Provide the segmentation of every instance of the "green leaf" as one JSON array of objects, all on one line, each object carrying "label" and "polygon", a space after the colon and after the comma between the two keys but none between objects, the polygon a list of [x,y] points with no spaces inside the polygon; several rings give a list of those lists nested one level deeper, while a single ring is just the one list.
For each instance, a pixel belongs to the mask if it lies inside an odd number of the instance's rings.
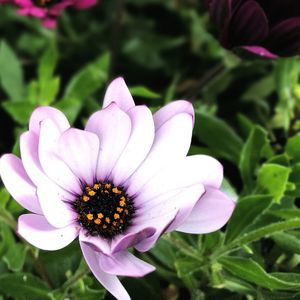
[{"label": "green leaf", "polygon": [[229,243],[235,239],[240,235],[246,232],[250,225],[253,225],[258,218],[264,213],[270,205],[273,198],[267,195],[254,195],[252,196],[248,196],[239,200],[231,218],[227,226],[225,239],[225,243]]},{"label": "green leaf", "polygon": [[251,131],[249,136],[246,142],[243,147],[240,158],[239,166],[241,173],[242,178],[244,182],[246,188],[250,189],[254,186],[255,173],[257,166],[262,155],[262,151],[264,147],[265,147],[269,144],[267,136],[267,132],[259,126],[255,126]]},{"label": "green leaf", "polygon": [[287,188],[288,180],[291,169],[280,165],[274,164],[267,164],[269,163],[262,165],[258,173],[258,184],[261,188],[265,190],[273,196],[275,203],[279,203],[285,192]]},{"label": "green leaf", "polygon": [[63,99],[67,99],[71,98],[75,99],[79,99],[82,101],[91,95],[99,89],[103,87],[108,77],[108,69],[110,56],[106,53],[98,58],[96,61],[88,65],[72,77],[66,88]]},{"label": "green leaf", "polygon": [[300,162],[300,150],[299,152],[300,146],[300,133],[299,133],[294,136],[288,139],[288,141],[285,148],[286,152],[295,163]]},{"label": "green leaf", "polygon": [[38,278],[30,274],[26,273],[17,273],[13,274],[6,274],[0,275],[0,291],[6,295],[13,298],[17,299],[26,300],[48,300],[51,298],[47,295],[50,291],[46,284]]},{"label": "green leaf", "polygon": [[67,98],[56,103],[53,106],[57,108],[63,112],[67,117],[71,125],[72,124],[73,124],[77,118],[83,105],[83,101],[77,98]]},{"label": "green leaf", "polygon": [[2,41],[0,45],[0,79],[1,85],[4,91],[5,91],[12,101],[23,101],[24,92],[23,73],[21,65],[19,60],[14,52],[5,41]]},{"label": "green leaf", "polygon": [[226,257],[222,257],[218,260],[224,267],[227,270],[234,275],[242,279],[250,282],[262,287],[269,289],[291,289],[300,290],[300,283],[286,281],[278,278],[269,274],[257,263],[253,260],[248,258],[230,257],[228,256]]},{"label": "green leaf", "polygon": [[7,101],[2,103],[3,108],[7,111],[16,122],[22,125],[27,125],[30,116],[32,112],[36,106],[33,104],[24,101],[20,102],[13,102]]},{"label": "green leaf", "polygon": [[28,250],[26,246],[20,243],[14,243],[14,244],[10,246],[8,250],[4,256],[3,259],[6,263],[9,269],[14,272],[18,272],[21,271],[25,262],[26,255],[27,251]]},{"label": "green leaf", "polygon": [[135,87],[130,87],[130,91],[133,97],[134,96],[141,97],[151,99],[159,99],[161,97],[160,94],[157,93],[151,90],[146,87],[142,86],[133,86]]},{"label": "green leaf", "polygon": [[221,157],[226,159],[236,164],[237,161],[239,161],[240,154],[243,144],[242,140],[228,124],[221,120],[213,116],[211,116],[201,112],[196,112],[196,116],[194,133],[199,140],[211,148],[212,148],[215,153]]},{"label": "green leaf", "polygon": [[300,241],[297,237],[290,234],[281,232],[282,233],[277,233],[271,236],[271,237],[276,243],[278,245],[285,250],[289,251],[292,253],[300,254]]}]

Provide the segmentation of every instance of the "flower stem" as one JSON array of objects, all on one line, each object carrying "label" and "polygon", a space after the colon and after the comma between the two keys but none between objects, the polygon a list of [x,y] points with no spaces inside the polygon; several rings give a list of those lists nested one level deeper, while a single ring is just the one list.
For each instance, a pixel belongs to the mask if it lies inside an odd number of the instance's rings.
[{"label": "flower stem", "polygon": [[74,285],[79,281],[85,277],[90,271],[88,267],[86,265],[83,270],[79,272],[77,272],[66,281],[61,288],[61,290],[65,291]]}]

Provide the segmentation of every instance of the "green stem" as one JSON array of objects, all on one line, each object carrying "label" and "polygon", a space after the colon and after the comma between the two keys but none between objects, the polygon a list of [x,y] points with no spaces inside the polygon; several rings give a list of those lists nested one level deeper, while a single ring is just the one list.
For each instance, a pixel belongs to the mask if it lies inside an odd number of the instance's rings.
[{"label": "green stem", "polygon": [[81,271],[76,273],[65,282],[61,288],[61,290],[65,291],[66,290],[68,289],[84,278],[90,271],[90,270],[86,265],[85,268]]}]

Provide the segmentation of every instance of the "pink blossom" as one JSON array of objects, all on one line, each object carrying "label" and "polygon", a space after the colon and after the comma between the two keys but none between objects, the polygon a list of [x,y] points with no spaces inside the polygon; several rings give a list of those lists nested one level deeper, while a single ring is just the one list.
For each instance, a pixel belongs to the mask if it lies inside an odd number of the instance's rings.
[{"label": "pink blossom", "polygon": [[199,234],[208,233],[219,229],[229,220],[234,208],[234,203],[227,195],[220,191],[223,175],[222,165],[212,157],[204,155],[187,156],[191,141],[194,118],[193,106],[185,100],[175,101],[163,107],[153,115],[146,106],[136,105],[123,79],[119,78],[111,83],[105,95],[103,109],[96,112],[89,118],[84,130],[72,128],[63,113],[52,107],[38,107],[30,117],[29,130],[20,137],[21,159],[12,154],[4,154],[0,160],[0,173],[5,186],[18,203],[32,213],[20,215],[18,222],[18,234],[33,245],[43,250],[56,250],[65,247],[78,237],[84,258],[95,276],[106,289],[118,299],[131,299],[117,276],[141,277],[153,271],[154,267],[131,254],[127,249],[132,247],[141,252],[149,250],[163,233],[175,230],[188,233]]},{"label": "pink blossom", "polygon": [[65,8],[69,7],[73,7],[77,9],[86,9],[91,7],[96,4],[97,0],[60,0],[62,1],[56,0],[0,0],[0,4],[11,4],[17,6],[18,10],[17,11],[20,15],[29,16],[41,19],[44,26],[48,28],[54,28],[57,22],[57,18]]}]

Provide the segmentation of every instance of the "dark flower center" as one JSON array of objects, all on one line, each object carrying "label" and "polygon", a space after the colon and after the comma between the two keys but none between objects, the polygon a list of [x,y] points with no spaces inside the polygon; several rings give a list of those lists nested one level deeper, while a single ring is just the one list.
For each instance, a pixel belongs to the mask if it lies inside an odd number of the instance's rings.
[{"label": "dark flower center", "polygon": [[124,232],[131,222],[134,212],[133,199],[127,195],[123,187],[117,187],[108,181],[106,182],[98,182],[93,185],[93,187],[85,186],[83,194],[73,202],[73,209],[78,213],[78,222],[83,228],[87,230],[88,234],[92,236],[100,236],[106,238],[111,238],[118,234]]}]

